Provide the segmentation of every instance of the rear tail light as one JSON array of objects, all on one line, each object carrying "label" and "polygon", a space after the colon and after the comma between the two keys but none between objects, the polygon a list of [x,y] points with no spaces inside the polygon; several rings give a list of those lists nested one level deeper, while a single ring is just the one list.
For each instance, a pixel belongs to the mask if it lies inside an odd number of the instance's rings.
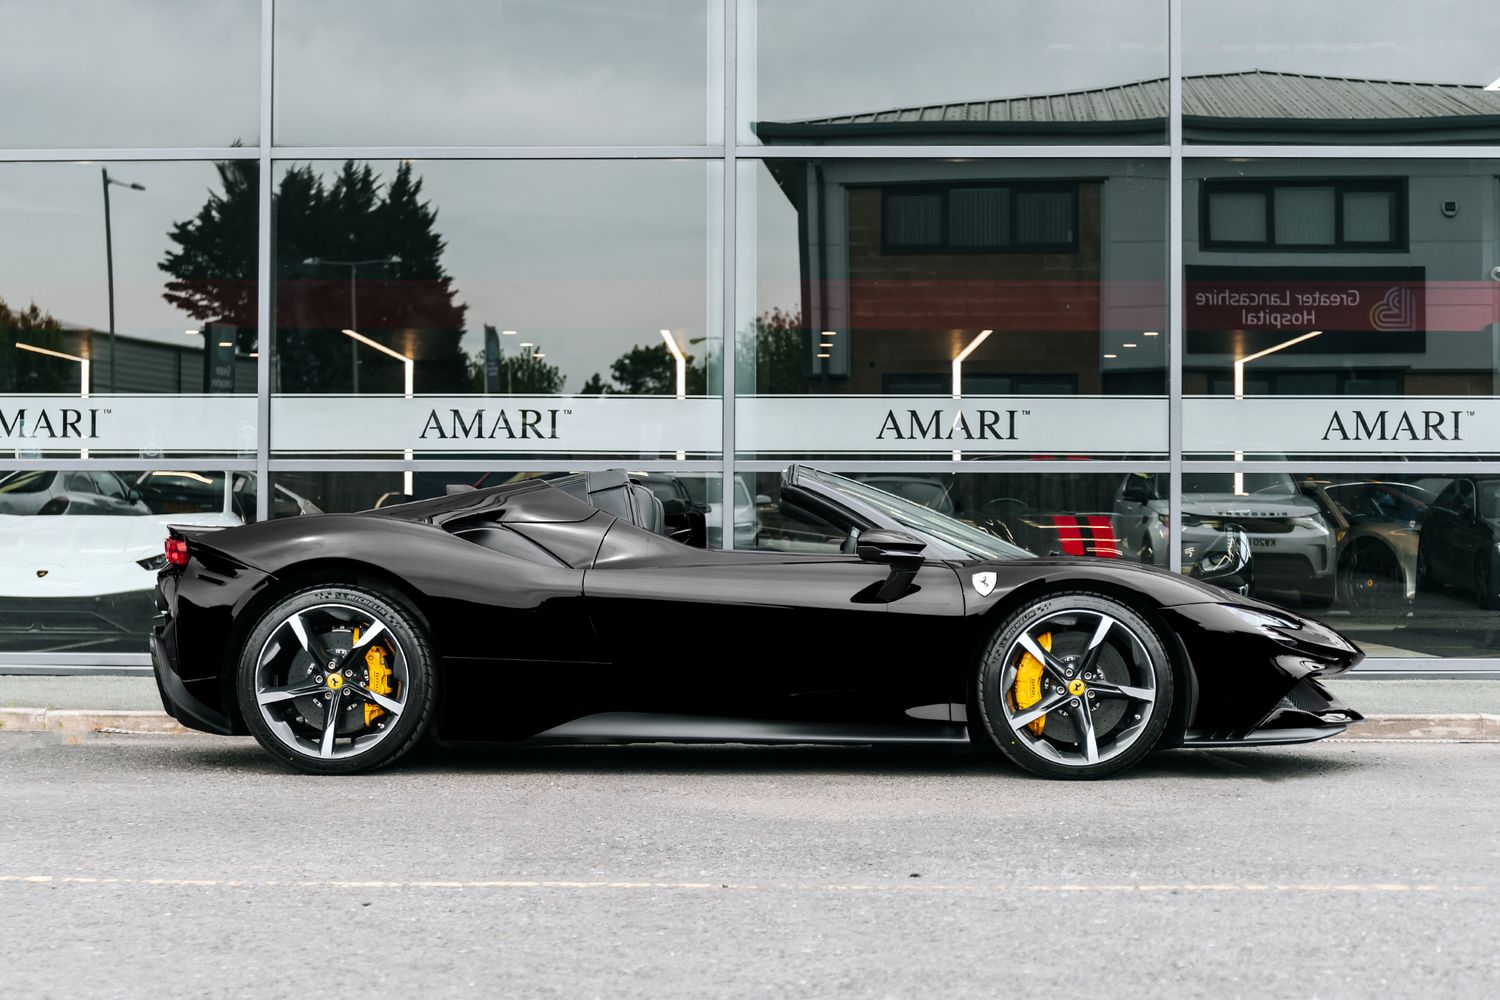
[{"label": "rear tail light", "polygon": [[188,543],[184,538],[168,537],[165,541],[164,553],[168,564],[179,567],[186,566],[189,560]]}]

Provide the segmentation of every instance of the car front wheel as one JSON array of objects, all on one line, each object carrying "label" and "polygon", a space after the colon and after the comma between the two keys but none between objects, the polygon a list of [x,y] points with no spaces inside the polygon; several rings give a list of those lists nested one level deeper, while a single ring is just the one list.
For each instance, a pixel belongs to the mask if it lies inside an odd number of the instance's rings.
[{"label": "car front wheel", "polygon": [[1112,597],[1086,592],[1068,592],[1041,597],[1012,612],[998,627],[980,663],[977,698],[986,732],[1005,754],[1026,770],[1051,778],[1097,778],[1115,774],[1135,764],[1160,741],[1171,712],[1173,693],[1172,667],[1164,644],[1155,628],[1136,611]]},{"label": "car front wheel", "polygon": [[435,703],[435,659],[420,620],[396,597],[366,586],[331,585],[308,588],[286,598],[267,610],[251,630],[242,649],[237,672],[238,695],[245,720],[258,742],[272,755],[298,769],[318,774],[345,774],[371,770],[389,764],[411,749],[430,725]]}]

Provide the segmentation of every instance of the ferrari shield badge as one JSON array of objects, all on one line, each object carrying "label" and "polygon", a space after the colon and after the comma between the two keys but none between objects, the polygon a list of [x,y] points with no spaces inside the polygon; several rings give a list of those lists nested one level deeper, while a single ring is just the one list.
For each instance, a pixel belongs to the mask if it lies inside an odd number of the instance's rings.
[{"label": "ferrari shield badge", "polygon": [[972,575],[972,580],[975,590],[982,596],[987,596],[994,590],[996,583],[996,573],[992,572],[979,572]]}]

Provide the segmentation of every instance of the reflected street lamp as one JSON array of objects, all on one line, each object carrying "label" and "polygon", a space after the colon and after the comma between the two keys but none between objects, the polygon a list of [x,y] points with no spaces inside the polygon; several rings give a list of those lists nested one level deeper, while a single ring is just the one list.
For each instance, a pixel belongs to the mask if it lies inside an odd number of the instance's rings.
[{"label": "reflected street lamp", "polygon": [[[80,364],[80,399],[88,399],[90,392],[90,383],[91,363],[88,358],[20,342],[16,342],[15,347],[29,352],[74,362]],[[88,448],[80,449],[79,458],[88,458]]]},{"label": "reflected street lamp", "polygon": [[[378,264],[385,265],[394,265],[402,263],[402,258],[398,255],[393,254],[386,257],[350,261],[326,260],[316,256],[305,258],[302,263],[307,266],[327,265],[348,267],[350,271],[350,328],[358,329],[357,315],[356,286],[357,271],[359,267]],[[358,394],[358,362],[357,349],[351,345],[351,392]]]},{"label": "reflected street lamp", "polygon": [[[974,351],[992,335],[993,329],[984,329],[955,356],[951,364],[951,387],[952,399],[962,399],[962,374],[963,364]],[[954,450],[951,457],[955,461],[961,460],[962,456],[961,450]],[[955,414],[955,423],[959,417]]]},{"label": "reflected street lamp", "polygon": [[[404,399],[414,399],[414,360],[352,329],[343,329],[342,333],[358,343],[361,343],[386,355],[402,362],[404,366]],[[403,475],[404,494],[411,495],[413,486],[413,470],[407,468]],[[413,450],[405,449],[403,458],[409,462],[413,457]]]},{"label": "reflected street lamp", "polygon": [[110,203],[110,186],[116,186],[138,191],[145,191],[144,186],[138,183],[129,183],[110,177],[107,168],[101,167],[106,243],[108,318],[108,359],[110,368],[109,381],[109,391],[114,392],[116,385],[115,319],[113,284],[111,212]]},{"label": "reflected street lamp", "polygon": [[[1233,395],[1236,400],[1242,400],[1244,396],[1244,365],[1321,335],[1323,331],[1315,330],[1238,359],[1233,362]],[[1237,496],[1245,495],[1244,488],[1244,472],[1234,472],[1233,493]],[[1243,461],[1244,454],[1242,450],[1236,450],[1233,457],[1236,462]]]},{"label": "reflected street lamp", "polygon": [[[686,357],[669,330],[661,328],[660,332],[675,363],[675,376],[676,398],[683,401],[686,397]],[[680,461],[685,459],[685,450],[677,450],[676,459]]]}]

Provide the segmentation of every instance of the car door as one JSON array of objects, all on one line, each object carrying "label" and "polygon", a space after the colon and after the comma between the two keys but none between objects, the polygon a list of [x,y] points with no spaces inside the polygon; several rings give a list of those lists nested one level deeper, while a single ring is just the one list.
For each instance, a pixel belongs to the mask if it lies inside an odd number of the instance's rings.
[{"label": "car door", "polygon": [[[934,603],[962,601],[953,570],[940,562],[924,565],[914,587],[893,602],[876,596],[891,569],[842,551],[837,539],[862,525],[839,521],[836,513],[783,504],[778,537],[795,543],[795,548],[736,551],[694,550],[618,521],[611,529],[584,581],[585,603],[602,639],[615,650],[615,676],[607,688],[610,710],[741,720],[750,739],[759,723],[790,722],[877,726],[920,724],[910,709],[950,702],[952,686],[942,657],[913,654],[926,630],[912,625],[926,618]],[[808,539],[824,537],[819,549]]]},{"label": "car door", "polygon": [[1459,496],[1461,488],[1467,481],[1455,479],[1447,485],[1427,513],[1422,522],[1419,545],[1426,561],[1427,570],[1436,584],[1449,584],[1458,582],[1456,571],[1461,520]]},{"label": "car door", "polygon": [[141,514],[146,512],[144,505],[130,497],[128,488],[113,472],[95,470],[90,474],[97,491],[109,513],[121,515]]},{"label": "car door", "polygon": [[1456,585],[1466,585],[1472,582],[1476,558],[1492,541],[1492,533],[1479,517],[1474,482],[1467,479],[1460,479],[1457,484],[1454,525],[1450,536],[1452,548],[1449,561],[1450,582]]}]

